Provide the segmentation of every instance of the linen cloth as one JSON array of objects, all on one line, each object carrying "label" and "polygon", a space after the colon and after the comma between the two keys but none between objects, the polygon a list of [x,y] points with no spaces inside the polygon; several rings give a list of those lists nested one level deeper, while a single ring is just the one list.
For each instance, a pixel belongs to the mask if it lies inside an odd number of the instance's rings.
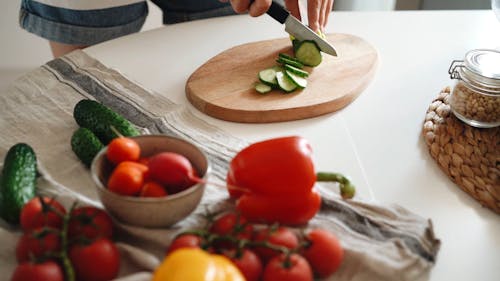
[{"label": "linen cloth", "polygon": [[[102,206],[99,201],[89,171],[77,158],[71,149],[70,142],[71,136],[78,127],[72,116],[73,108],[78,101],[85,98],[95,99],[123,115],[145,134],[167,134],[191,141],[205,151],[212,167],[211,181],[223,183],[230,159],[249,143],[217,128],[196,117],[187,106],[177,104],[129,80],[117,71],[107,67],[82,51],[76,51],[61,58],[49,62],[16,80],[8,90],[0,95],[0,156],[3,161],[9,147],[22,141],[33,147],[37,156],[41,175],[38,181],[38,193],[54,196],[68,207],[77,199],[81,205]],[[329,229],[339,238],[345,250],[345,257],[340,269],[328,280],[427,280],[437,257],[441,241],[435,237],[431,221],[415,214],[400,206],[366,202],[356,197],[352,200],[342,200],[333,184],[324,183],[316,185],[323,197],[322,209],[309,223],[308,228],[320,227]],[[159,265],[170,242],[181,231],[201,227],[203,213],[234,209],[225,190],[208,184],[200,206],[186,219],[168,229],[148,229],[123,224],[115,221],[117,233],[116,239],[122,256],[119,280],[135,281],[150,280],[153,271]],[[15,256],[15,245],[21,233],[19,228],[10,226],[0,219],[0,280],[9,280],[16,265]]]}]

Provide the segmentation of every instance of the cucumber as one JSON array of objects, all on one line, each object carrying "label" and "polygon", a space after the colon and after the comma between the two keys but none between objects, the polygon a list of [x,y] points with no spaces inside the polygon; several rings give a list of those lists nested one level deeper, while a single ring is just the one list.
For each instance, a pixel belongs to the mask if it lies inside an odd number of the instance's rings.
[{"label": "cucumber", "polygon": [[77,156],[83,164],[84,163],[88,167],[90,167],[92,161],[97,154],[104,146],[94,133],[88,129],[83,127],[81,127],[75,131],[72,136],[71,141],[71,146],[73,151]]},{"label": "cucumber", "polygon": [[297,75],[301,77],[305,77],[304,78],[309,76],[309,72],[306,71],[295,67],[290,65],[285,65],[284,68],[285,70],[295,74],[296,75]]},{"label": "cucumber", "polygon": [[2,175],[0,182],[0,216],[8,222],[14,224],[19,223],[19,217],[22,207],[31,199],[35,197],[36,189],[37,163],[35,152],[28,144],[22,143],[18,143],[10,148],[4,160]]},{"label": "cucumber", "polygon": [[268,85],[272,87],[277,87],[278,85],[276,78],[276,75],[277,69],[274,67],[270,68],[268,68],[260,71],[258,75],[260,81],[264,84]]},{"label": "cucumber", "polygon": [[283,73],[285,73],[286,77],[290,79],[297,87],[301,88],[305,88],[307,85],[307,80],[303,77],[301,77],[287,70]]},{"label": "cucumber", "polygon": [[[298,59],[294,57],[284,53],[279,53],[278,56],[278,58],[283,58],[289,60],[296,62],[294,63],[302,64],[301,62],[297,60]],[[300,67],[298,68],[303,68],[301,67]]]},{"label": "cucumber", "polygon": [[281,64],[284,65],[291,65],[300,69],[304,67],[304,64],[296,60],[291,59],[279,56],[277,60],[276,61]]},{"label": "cucumber", "polygon": [[272,89],[272,87],[266,84],[259,82],[258,81],[255,85],[255,89],[258,93],[263,94],[265,94],[271,91]]},{"label": "cucumber", "polygon": [[322,60],[322,57],[320,49],[314,41],[306,40],[299,43],[296,43],[297,47],[295,48],[294,46],[295,52],[295,56],[299,61],[305,65],[314,67],[320,64]]},{"label": "cucumber", "polygon": [[78,102],[74,108],[73,116],[78,125],[89,129],[97,136],[102,143],[106,145],[113,139],[117,137],[117,136],[110,127],[112,126],[120,132],[124,136],[130,137],[131,136],[136,136],[140,134],[138,130],[127,120],[122,116],[96,101],[87,99],[85,99]]},{"label": "cucumber", "polygon": [[279,88],[286,92],[289,93],[293,91],[297,88],[297,85],[286,76],[282,71],[278,71],[276,74],[277,81],[278,81]]}]

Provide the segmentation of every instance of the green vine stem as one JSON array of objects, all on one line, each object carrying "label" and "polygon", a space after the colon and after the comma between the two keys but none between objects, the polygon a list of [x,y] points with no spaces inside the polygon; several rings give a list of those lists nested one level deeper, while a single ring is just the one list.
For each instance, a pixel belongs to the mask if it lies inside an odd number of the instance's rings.
[{"label": "green vine stem", "polygon": [[74,269],[68,256],[69,243],[68,238],[68,231],[69,221],[71,217],[71,214],[76,205],[76,202],[71,207],[68,213],[62,216],[63,220],[63,226],[61,232],[61,250],[60,255],[61,262],[64,268],[65,276],[65,281],[75,281],[75,274]]},{"label": "green vine stem", "polygon": [[340,193],[343,199],[350,199],[354,197],[356,191],[355,187],[348,178],[343,175],[339,173],[325,172],[318,172],[316,175],[316,180],[319,182],[335,182],[339,183],[340,191]]}]

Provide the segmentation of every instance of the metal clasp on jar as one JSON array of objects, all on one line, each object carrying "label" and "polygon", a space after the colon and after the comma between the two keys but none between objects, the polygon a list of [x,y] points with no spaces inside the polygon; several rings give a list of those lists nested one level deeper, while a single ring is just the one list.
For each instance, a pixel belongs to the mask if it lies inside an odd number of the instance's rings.
[{"label": "metal clasp on jar", "polygon": [[464,67],[464,61],[462,60],[453,60],[449,68],[448,73],[450,74],[450,78],[453,79],[461,79],[461,77],[459,71],[456,69]]}]

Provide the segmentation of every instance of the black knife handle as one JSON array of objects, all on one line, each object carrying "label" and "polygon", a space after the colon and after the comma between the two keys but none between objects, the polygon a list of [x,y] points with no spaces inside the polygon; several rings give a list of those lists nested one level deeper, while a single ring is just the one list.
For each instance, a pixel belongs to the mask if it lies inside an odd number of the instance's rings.
[{"label": "black knife handle", "polygon": [[267,13],[269,15],[282,24],[284,24],[287,18],[290,14],[282,5],[274,1],[272,1],[272,3]]}]

